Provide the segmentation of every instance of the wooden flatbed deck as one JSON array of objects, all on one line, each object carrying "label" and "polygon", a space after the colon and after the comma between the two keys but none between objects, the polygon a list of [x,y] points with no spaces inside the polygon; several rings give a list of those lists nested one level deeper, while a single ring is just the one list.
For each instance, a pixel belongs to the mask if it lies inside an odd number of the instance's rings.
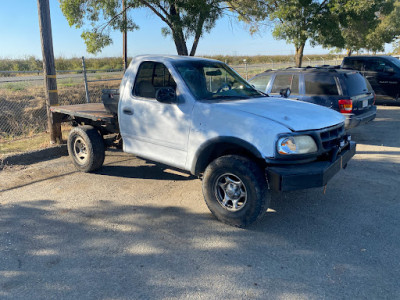
[{"label": "wooden flatbed deck", "polygon": [[50,109],[57,118],[57,115],[63,116],[69,116],[73,118],[82,118],[89,119],[93,121],[98,121],[108,123],[116,123],[116,117],[112,114],[106,111],[105,106],[101,103],[86,103],[88,104],[83,104],[60,106],[52,106]]}]

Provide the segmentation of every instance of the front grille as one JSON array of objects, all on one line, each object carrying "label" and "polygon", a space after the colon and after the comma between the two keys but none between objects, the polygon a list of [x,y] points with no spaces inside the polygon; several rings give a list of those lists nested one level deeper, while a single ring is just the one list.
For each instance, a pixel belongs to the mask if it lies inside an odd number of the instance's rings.
[{"label": "front grille", "polygon": [[340,144],[340,142],[345,134],[345,131],[344,124],[337,126],[320,131],[320,135],[323,147],[326,150],[330,150],[334,147]]}]

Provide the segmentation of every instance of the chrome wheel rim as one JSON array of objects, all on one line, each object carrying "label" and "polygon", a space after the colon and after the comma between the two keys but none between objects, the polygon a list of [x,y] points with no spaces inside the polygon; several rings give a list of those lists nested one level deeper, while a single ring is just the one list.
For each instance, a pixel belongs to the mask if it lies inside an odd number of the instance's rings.
[{"label": "chrome wheel rim", "polygon": [[241,179],[237,176],[230,173],[226,173],[218,177],[214,188],[216,197],[218,202],[221,206],[229,211],[235,212],[241,210],[245,205],[247,201],[247,191],[245,186]]},{"label": "chrome wheel rim", "polygon": [[79,164],[84,164],[87,160],[89,155],[88,154],[87,145],[84,140],[80,137],[77,137],[74,141],[73,147],[74,155],[76,158]]}]

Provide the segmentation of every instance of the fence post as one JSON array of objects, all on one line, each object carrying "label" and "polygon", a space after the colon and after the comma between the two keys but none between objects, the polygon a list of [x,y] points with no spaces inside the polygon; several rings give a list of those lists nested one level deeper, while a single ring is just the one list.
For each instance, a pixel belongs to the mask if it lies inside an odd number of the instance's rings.
[{"label": "fence post", "polygon": [[247,64],[247,60],[245,59],[243,59],[243,61],[245,65],[246,80],[248,80],[248,73]]},{"label": "fence post", "polygon": [[82,63],[84,79],[85,88],[86,98],[86,102],[89,103],[90,103],[90,99],[89,95],[87,79],[86,68],[84,56],[82,56]]}]

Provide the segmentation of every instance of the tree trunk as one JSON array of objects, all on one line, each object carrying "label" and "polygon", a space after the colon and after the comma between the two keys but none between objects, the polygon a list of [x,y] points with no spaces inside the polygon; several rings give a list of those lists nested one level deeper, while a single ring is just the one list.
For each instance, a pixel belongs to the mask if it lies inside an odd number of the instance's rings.
[{"label": "tree trunk", "polygon": [[193,43],[190,54],[190,56],[194,56],[196,52],[198,44],[199,41],[202,34],[204,22],[204,17],[201,15],[200,14],[196,29],[195,37]]},{"label": "tree trunk", "polygon": [[296,47],[296,53],[295,55],[296,67],[301,67],[302,65],[303,55],[305,44],[305,43],[302,44]]},{"label": "tree trunk", "polygon": [[173,28],[171,28],[172,34],[178,55],[188,56],[188,51],[181,24],[180,16],[178,11],[176,9],[175,5],[170,5],[170,10],[171,20],[174,20],[172,24]]},{"label": "tree trunk", "polygon": [[351,56],[352,54],[352,50],[351,49],[347,49],[347,56]]},{"label": "tree trunk", "polygon": [[187,56],[188,56],[188,52],[186,42],[184,38],[182,30],[179,31],[181,32],[176,32],[174,29],[172,34],[178,55]]}]

